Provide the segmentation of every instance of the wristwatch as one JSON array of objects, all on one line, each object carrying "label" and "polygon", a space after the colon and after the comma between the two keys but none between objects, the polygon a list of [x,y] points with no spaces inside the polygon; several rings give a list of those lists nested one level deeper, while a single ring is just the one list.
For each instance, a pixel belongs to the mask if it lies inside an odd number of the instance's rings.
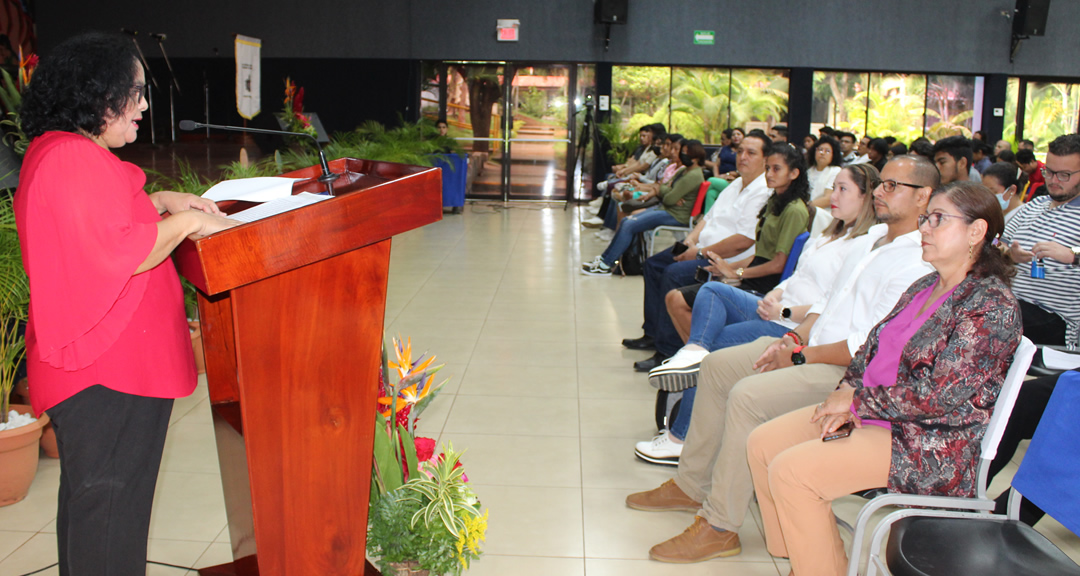
[{"label": "wristwatch", "polygon": [[697,259],[700,259],[698,260],[704,259],[702,248],[697,251]]},{"label": "wristwatch", "polygon": [[786,319],[790,319],[792,314],[792,312],[790,308],[783,308],[781,312],[781,318]]},{"label": "wristwatch", "polygon": [[1071,247],[1071,251],[1073,254],[1074,258],[1071,264],[1072,267],[1076,268],[1080,268],[1080,247]]},{"label": "wristwatch", "polygon": [[806,359],[802,351],[802,350],[808,346],[802,345],[796,347],[792,353],[791,358],[793,365],[802,365],[806,363]]}]

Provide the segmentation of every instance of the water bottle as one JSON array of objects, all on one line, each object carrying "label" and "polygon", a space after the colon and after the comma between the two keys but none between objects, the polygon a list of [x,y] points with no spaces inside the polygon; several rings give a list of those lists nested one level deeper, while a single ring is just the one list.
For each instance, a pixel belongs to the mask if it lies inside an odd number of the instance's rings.
[{"label": "water bottle", "polygon": [[1036,259],[1032,261],[1030,273],[1030,277],[1034,279],[1045,279],[1045,267],[1041,259]]}]

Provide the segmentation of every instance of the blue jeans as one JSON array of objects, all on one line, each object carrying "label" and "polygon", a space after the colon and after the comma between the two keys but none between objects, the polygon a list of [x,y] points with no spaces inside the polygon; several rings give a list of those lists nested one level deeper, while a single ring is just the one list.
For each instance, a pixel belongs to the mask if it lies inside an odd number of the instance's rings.
[{"label": "blue jeans", "polygon": [[708,282],[701,287],[694,302],[690,333],[687,343],[699,345],[711,352],[720,349],[749,342],[763,336],[781,336],[789,330],[774,322],[761,320],[757,313],[757,304],[762,299],[736,287],[719,282]]},{"label": "blue jeans", "polygon": [[670,357],[683,345],[666,309],[665,296],[671,290],[696,283],[694,277],[698,267],[709,265],[708,260],[696,259],[676,263],[670,248],[648,258],[643,266],[644,288],[643,316],[644,314],[643,333],[655,339],[657,352]]},{"label": "blue jeans", "polygon": [[620,223],[614,237],[608,247],[601,256],[607,266],[613,265],[629,247],[635,235],[662,226],[684,226],[667,212],[658,207],[654,207],[626,218]]}]

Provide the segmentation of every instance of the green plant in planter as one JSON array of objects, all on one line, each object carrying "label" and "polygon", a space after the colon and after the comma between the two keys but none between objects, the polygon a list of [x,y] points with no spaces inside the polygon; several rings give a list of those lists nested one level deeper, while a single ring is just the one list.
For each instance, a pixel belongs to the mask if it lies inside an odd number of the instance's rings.
[{"label": "green plant in planter", "polygon": [[0,200],[0,423],[7,423],[10,393],[15,383],[18,366],[25,356],[25,339],[19,332],[27,319],[29,302],[29,281],[22,267],[21,254],[11,197],[5,194]]}]

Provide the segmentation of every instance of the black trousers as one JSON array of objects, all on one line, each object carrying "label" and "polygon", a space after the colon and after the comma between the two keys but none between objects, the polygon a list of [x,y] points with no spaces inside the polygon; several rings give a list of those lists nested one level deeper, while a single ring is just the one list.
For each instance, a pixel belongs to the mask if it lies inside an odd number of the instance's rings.
[{"label": "black trousers", "polygon": [[1065,320],[1060,316],[1046,310],[1035,304],[1022,300],[1018,300],[1022,317],[1023,335],[1036,344],[1042,344],[1061,345],[1065,344],[1067,327]]},{"label": "black trousers", "polygon": [[[1013,410],[997,450],[996,456],[989,468],[988,480],[992,480],[1012,459],[1021,441],[1031,439],[1040,422],[1060,375],[1042,377],[1024,382],[1020,390]],[[1046,514],[1038,507],[1024,497],[1020,511],[1020,521],[1032,526]],[[996,513],[1007,514],[1008,490],[997,499]]]},{"label": "black trousers", "polygon": [[55,428],[61,463],[61,473],[58,499],[57,528],[59,571],[62,576],[143,576],[146,571],[147,540],[153,500],[173,400],[129,395],[98,385],[84,390],[47,411]]}]

